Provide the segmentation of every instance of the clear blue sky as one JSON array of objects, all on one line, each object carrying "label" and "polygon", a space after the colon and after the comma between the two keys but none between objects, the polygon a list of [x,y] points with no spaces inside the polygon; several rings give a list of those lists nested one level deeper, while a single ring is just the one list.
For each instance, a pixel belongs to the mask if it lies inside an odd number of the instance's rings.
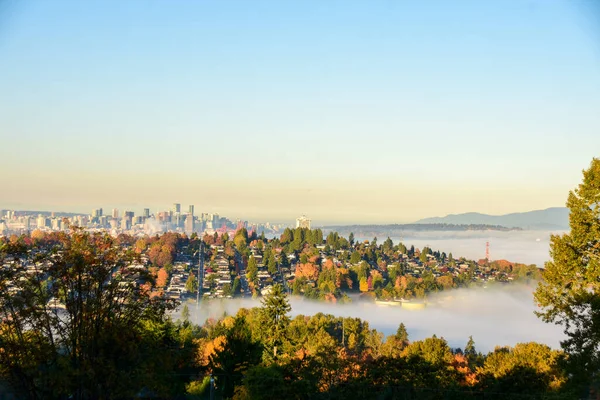
[{"label": "clear blue sky", "polygon": [[593,1],[173,1],[0,1],[0,208],[89,211],[93,208],[170,208],[170,203],[195,204],[197,210],[258,220],[289,221],[304,213],[318,222],[406,222],[429,216],[472,211],[497,214],[563,205],[568,191],[581,181],[581,172],[600,151],[600,10]]}]

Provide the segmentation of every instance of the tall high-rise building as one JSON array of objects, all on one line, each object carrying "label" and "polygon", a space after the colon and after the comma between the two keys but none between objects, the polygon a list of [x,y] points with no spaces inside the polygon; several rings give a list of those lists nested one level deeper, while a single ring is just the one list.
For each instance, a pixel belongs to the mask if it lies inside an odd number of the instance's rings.
[{"label": "tall high-rise building", "polygon": [[117,229],[118,227],[118,222],[116,218],[114,218],[110,220],[109,225],[110,223],[110,228],[113,229]]},{"label": "tall high-rise building", "polygon": [[102,209],[94,209],[91,214],[92,218],[97,218],[101,216],[102,215],[101,210]]},{"label": "tall high-rise building", "polygon": [[296,219],[296,228],[304,228],[311,229],[311,220],[306,217],[307,216],[302,215],[302,216]]},{"label": "tall high-rise building", "polygon": [[173,205],[173,209],[174,213],[180,213],[181,211],[181,204],[179,203],[174,203]]},{"label": "tall high-rise building", "polygon": [[144,210],[143,214],[144,218],[149,218],[150,216],[150,209],[146,208],[144,208]]},{"label": "tall high-rise building", "polygon": [[121,221],[121,229],[126,230],[132,229],[131,228],[132,222],[131,218],[127,217],[124,217]]},{"label": "tall high-rise building", "polygon": [[131,218],[132,220],[135,214],[133,211],[124,211],[123,217],[131,220]]},{"label": "tall high-rise building", "polygon": [[191,214],[193,217],[194,213],[194,205],[189,205],[189,212],[188,210],[189,214]]},{"label": "tall high-rise building", "polygon": [[112,218],[116,218],[114,219],[118,218],[118,209],[114,208],[112,210]]},{"label": "tall high-rise building", "polygon": [[184,227],[185,233],[189,235],[190,234],[194,232],[195,225],[194,222],[194,218],[192,214],[190,213],[189,212],[186,216],[184,224]]}]

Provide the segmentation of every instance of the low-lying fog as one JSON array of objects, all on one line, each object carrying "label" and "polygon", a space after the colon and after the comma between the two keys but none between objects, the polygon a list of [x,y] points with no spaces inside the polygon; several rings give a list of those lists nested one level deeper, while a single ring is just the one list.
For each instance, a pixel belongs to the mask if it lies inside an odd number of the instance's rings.
[{"label": "low-lying fog", "polygon": [[[561,234],[565,231],[525,231],[481,231],[447,232],[432,231],[428,232],[407,232],[401,237],[395,236],[391,238],[395,245],[401,241],[407,246],[413,245],[420,249],[426,246],[441,252],[452,253],[455,258],[463,257],[476,260],[485,258],[485,243],[490,242],[490,256],[492,260],[501,259],[527,264],[535,264],[540,267],[544,267],[544,262],[549,260],[549,243],[551,234]],[[382,243],[386,238],[378,236],[378,243]],[[356,240],[371,240],[374,238],[361,237]]]},{"label": "low-lying fog", "polygon": [[[357,317],[369,322],[371,328],[375,328],[386,335],[393,334],[401,322],[405,323],[411,340],[423,339],[434,334],[445,338],[451,346],[464,348],[469,335],[473,335],[478,351],[492,351],[496,345],[514,345],[520,342],[534,341],[546,344],[554,348],[559,348],[559,343],[563,338],[562,329],[555,325],[544,323],[534,315],[533,286],[515,285],[484,289],[464,289],[445,292],[430,297],[431,304],[423,310],[409,310],[394,306],[384,306],[357,301],[342,305],[312,301],[297,297],[291,297],[292,315],[313,315],[319,312],[346,317]],[[201,324],[208,318],[220,318],[226,313],[233,316],[239,308],[249,308],[260,306],[260,300],[250,299],[215,299],[203,301],[197,310],[195,303],[188,303],[193,322]]]}]

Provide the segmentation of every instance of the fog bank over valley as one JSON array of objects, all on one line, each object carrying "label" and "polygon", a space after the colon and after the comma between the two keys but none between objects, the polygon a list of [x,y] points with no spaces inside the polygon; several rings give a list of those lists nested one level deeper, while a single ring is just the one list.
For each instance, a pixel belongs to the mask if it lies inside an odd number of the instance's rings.
[{"label": "fog bank over valley", "polygon": [[376,236],[379,244],[389,236],[396,245],[399,241],[409,247],[413,245],[421,250],[425,245],[441,252],[452,253],[454,258],[464,257],[475,260],[485,258],[485,243],[490,242],[490,256],[492,260],[505,259],[516,263],[535,264],[539,267],[543,267],[545,262],[549,260],[549,247],[551,234],[562,234],[567,231],[542,231],[538,230],[508,231],[488,231],[443,232],[439,231],[421,232],[404,232],[401,237],[397,235],[391,236],[383,232],[374,232],[373,236],[356,236],[356,240],[371,240]]},{"label": "fog bank over valley", "polygon": [[[342,317],[356,317],[369,322],[369,326],[387,335],[393,334],[401,322],[405,323],[411,340],[419,340],[435,335],[445,338],[451,346],[464,348],[469,336],[473,336],[478,350],[484,352],[491,351],[497,345],[514,345],[520,342],[536,341],[558,349],[560,340],[564,339],[562,329],[555,325],[545,323],[536,317],[534,313],[535,307],[532,294],[535,289],[535,285],[490,286],[486,289],[464,289],[448,291],[429,297],[427,307],[420,310],[409,310],[394,306],[379,305],[354,299],[350,304],[336,304],[312,301],[298,297],[291,297],[290,301],[292,308],[291,315],[313,315],[320,312]],[[203,324],[207,318],[220,318],[226,313],[233,316],[240,308],[260,307],[260,299],[214,299],[202,301],[198,310],[195,303],[188,303],[192,321],[198,324]]]}]

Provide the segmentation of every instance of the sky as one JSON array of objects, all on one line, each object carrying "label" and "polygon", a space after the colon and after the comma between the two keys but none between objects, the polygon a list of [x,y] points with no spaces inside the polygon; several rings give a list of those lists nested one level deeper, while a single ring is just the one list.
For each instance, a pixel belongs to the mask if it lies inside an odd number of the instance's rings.
[{"label": "sky", "polygon": [[316,223],[399,223],[460,212],[511,213],[564,205],[569,191],[581,182],[581,172],[600,151],[600,5],[588,0],[490,1],[258,1],[163,1],[139,0],[35,1],[0,0],[0,208],[86,212],[94,208],[170,210],[172,203],[194,204],[198,212],[214,212],[234,218],[289,223],[304,213]]}]

